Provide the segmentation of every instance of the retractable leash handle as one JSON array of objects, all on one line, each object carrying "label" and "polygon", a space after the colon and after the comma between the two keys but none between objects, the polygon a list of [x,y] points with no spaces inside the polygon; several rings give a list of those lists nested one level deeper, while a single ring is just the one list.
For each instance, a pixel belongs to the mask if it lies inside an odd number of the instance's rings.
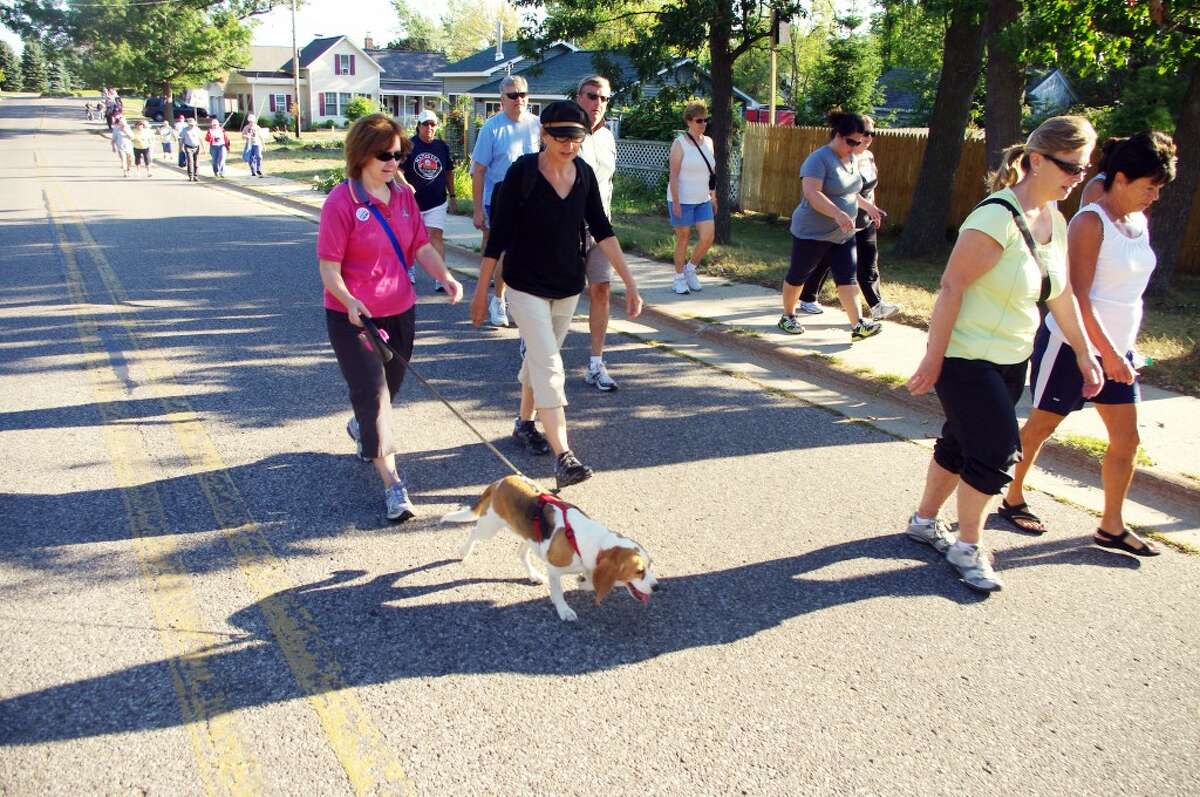
[{"label": "retractable leash handle", "polygon": [[388,343],[388,338],[369,317],[360,314],[360,318],[368,335],[364,340],[364,344],[376,352],[385,364],[390,362],[396,355]]}]

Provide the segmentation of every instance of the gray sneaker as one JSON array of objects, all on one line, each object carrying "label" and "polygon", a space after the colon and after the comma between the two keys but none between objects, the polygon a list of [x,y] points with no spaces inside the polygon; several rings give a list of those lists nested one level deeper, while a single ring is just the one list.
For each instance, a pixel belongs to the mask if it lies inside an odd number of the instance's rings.
[{"label": "gray sneaker", "polygon": [[958,572],[963,582],[974,590],[987,593],[1003,590],[1003,584],[993,569],[988,553],[979,546],[961,543],[956,543],[946,552],[946,559]]},{"label": "gray sneaker", "polygon": [[368,457],[364,456],[363,451],[360,428],[357,419],[352,416],[347,423],[346,428],[347,433],[356,444],[356,455],[362,462],[371,462],[372,460]]},{"label": "gray sneaker", "polygon": [[699,292],[703,289],[698,275],[696,269],[692,268],[691,269],[685,268],[684,275],[688,289],[692,292]]},{"label": "gray sneaker", "polygon": [[390,486],[385,492],[387,520],[398,523],[402,523],[416,516],[415,515],[414,506],[410,499],[405,485],[401,482]]},{"label": "gray sneaker", "polygon": [[800,301],[797,306],[797,309],[802,312],[809,314],[820,314],[824,313],[824,310],[820,304],[814,301],[815,302]]},{"label": "gray sneaker", "polygon": [[931,522],[925,523],[917,522],[915,513],[910,519],[905,533],[909,538],[930,546],[940,553],[945,554],[955,541],[950,524],[939,518],[934,518]]},{"label": "gray sneaker", "polygon": [[897,314],[902,308],[898,305],[889,303],[885,301],[881,302],[871,307],[870,312],[872,320],[883,320],[891,317]]}]

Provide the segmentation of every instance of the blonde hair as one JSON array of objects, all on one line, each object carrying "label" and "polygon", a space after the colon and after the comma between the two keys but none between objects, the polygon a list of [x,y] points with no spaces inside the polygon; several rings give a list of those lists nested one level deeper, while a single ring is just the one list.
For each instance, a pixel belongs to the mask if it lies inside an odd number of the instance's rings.
[{"label": "blonde hair", "polygon": [[686,121],[690,121],[695,118],[707,115],[707,108],[704,103],[696,102],[692,102],[685,107],[683,116]]},{"label": "blonde hair", "polygon": [[1004,150],[999,168],[987,177],[989,191],[994,192],[1018,184],[1030,169],[1029,153],[1050,154],[1072,152],[1095,144],[1097,135],[1091,124],[1083,116],[1056,116],[1045,121],[1031,133],[1025,143],[1011,146]]}]

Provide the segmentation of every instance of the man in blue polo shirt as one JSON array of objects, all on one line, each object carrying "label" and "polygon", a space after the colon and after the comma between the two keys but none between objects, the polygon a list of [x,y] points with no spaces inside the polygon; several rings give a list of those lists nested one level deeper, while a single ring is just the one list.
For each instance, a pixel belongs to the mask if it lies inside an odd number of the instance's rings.
[{"label": "man in blue polo shirt", "polygon": [[[474,211],[474,226],[483,233],[482,247],[486,248],[490,225],[490,212],[493,192],[502,183],[510,165],[523,155],[539,152],[540,146],[540,123],[536,116],[528,112],[528,89],[526,79],[517,75],[509,75],[502,80],[500,87],[501,112],[488,119],[479,130],[472,156],[472,172]],[[494,273],[495,294],[489,304],[489,321],[495,327],[509,327],[500,263]]]}]

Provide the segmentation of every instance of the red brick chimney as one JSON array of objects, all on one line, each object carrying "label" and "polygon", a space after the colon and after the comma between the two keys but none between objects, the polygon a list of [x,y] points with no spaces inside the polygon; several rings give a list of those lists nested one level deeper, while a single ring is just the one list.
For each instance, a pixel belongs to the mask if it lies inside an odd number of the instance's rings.
[{"label": "red brick chimney", "polygon": [[370,34],[366,34],[364,41],[364,49],[374,49],[375,45],[372,37]]}]

